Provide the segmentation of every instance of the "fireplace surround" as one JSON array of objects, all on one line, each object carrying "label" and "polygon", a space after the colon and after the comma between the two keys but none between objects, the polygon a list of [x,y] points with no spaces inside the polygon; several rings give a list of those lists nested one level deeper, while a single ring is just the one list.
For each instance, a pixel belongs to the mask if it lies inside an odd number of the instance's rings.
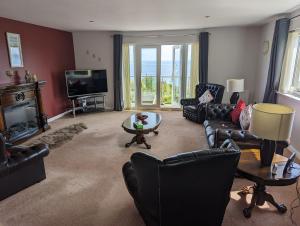
[{"label": "fireplace surround", "polygon": [[45,80],[33,83],[7,84],[0,85],[0,105],[1,109],[0,116],[0,132],[5,136],[7,141],[11,143],[19,143],[27,139],[48,129],[47,117],[45,113],[44,113],[41,95],[41,88],[46,84]]}]

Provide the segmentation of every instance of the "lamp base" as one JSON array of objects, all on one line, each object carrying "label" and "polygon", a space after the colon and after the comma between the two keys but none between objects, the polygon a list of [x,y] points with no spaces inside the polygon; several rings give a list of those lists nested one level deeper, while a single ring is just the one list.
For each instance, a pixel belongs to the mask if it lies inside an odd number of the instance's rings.
[{"label": "lamp base", "polygon": [[240,96],[239,97],[239,92],[233,92],[231,97],[230,100],[230,104],[237,104],[238,101]]},{"label": "lamp base", "polygon": [[260,150],[261,167],[271,166],[273,158],[276,148],[276,141],[268,140],[263,140],[262,143]]}]

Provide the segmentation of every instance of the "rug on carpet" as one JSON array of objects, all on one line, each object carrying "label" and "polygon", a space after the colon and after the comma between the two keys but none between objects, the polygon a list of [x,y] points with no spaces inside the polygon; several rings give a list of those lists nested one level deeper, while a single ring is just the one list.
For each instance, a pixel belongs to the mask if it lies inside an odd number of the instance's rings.
[{"label": "rug on carpet", "polygon": [[30,144],[33,145],[41,143],[47,144],[51,150],[52,149],[59,147],[65,143],[71,140],[75,135],[80,133],[85,129],[87,129],[87,126],[83,123],[76,123],[62,128],[55,131],[49,134],[43,136],[32,141]]}]

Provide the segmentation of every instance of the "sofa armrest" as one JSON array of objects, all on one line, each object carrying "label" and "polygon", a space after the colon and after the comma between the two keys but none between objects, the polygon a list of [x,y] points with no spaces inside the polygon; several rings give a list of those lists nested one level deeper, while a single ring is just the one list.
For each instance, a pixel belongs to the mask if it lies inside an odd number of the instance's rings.
[{"label": "sofa armrest", "polygon": [[260,149],[262,140],[259,138],[255,136],[248,131],[243,130],[221,129],[217,129],[215,133],[215,137],[214,139],[215,141],[214,146],[216,147],[220,147],[225,140],[230,139],[234,140],[235,143],[242,149]]},{"label": "sofa armrest", "polygon": [[276,144],[276,154],[278,154],[283,155],[284,151],[284,149],[288,147],[289,146],[289,142],[287,141],[277,141]]},{"label": "sofa armrest", "polygon": [[207,104],[206,107],[206,120],[222,120],[226,121],[230,120],[230,113],[235,107],[235,105],[229,104]]},{"label": "sofa armrest", "polygon": [[201,158],[206,158],[210,156],[221,155],[219,154],[229,153],[233,153],[240,152],[240,148],[236,145],[234,141],[230,139],[227,139],[219,148],[215,148],[204,150],[199,151],[199,150],[189,152],[185,153],[181,153],[174,156],[169,157],[164,160],[163,161],[164,164],[177,164],[192,161]]},{"label": "sofa armrest", "polygon": [[185,106],[190,105],[198,105],[199,104],[199,100],[196,98],[189,98],[185,99],[181,99],[180,101],[181,105]]},{"label": "sofa armrest", "polygon": [[[248,131],[242,130],[229,130],[217,129],[215,135],[215,147],[221,147],[222,143],[227,139],[231,139],[234,140],[237,145],[242,149],[260,149],[262,144],[262,139],[259,138],[252,134]],[[283,155],[284,149],[288,147],[289,143],[286,141],[277,141],[276,144],[276,154],[278,154]]]},{"label": "sofa armrest", "polygon": [[30,156],[35,156],[44,157],[48,155],[49,154],[49,150],[48,145],[44,144],[40,143],[42,144],[39,144],[31,146],[13,146],[9,148],[7,148],[7,151],[10,152],[11,156],[12,157],[17,156],[21,156],[25,154],[25,155]]}]

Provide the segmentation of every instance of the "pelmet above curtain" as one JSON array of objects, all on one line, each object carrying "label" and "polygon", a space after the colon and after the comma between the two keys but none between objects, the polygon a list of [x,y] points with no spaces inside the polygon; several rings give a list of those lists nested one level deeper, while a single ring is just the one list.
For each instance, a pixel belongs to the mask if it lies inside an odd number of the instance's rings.
[{"label": "pelmet above curtain", "polygon": [[295,65],[295,59],[297,52],[297,45],[299,33],[294,31],[289,33],[286,48],[281,75],[280,85],[279,88],[279,92],[283,93],[287,93],[290,89],[292,85],[293,78]]},{"label": "pelmet above curtain", "polygon": [[195,88],[198,83],[199,85],[199,43],[192,43],[191,54],[191,76],[190,85],[191,97],[195,97]]},{"label": "pelmet above curtain", "polygon": [[123,43],[122,57],[123,67],[122,65],[123,73],[123,91],[124,105],[124,109],[127,110],[131,109],[131,105],[130,86],[130,58],[129,49],[129,45],[130,44],[126,43],[124,45]]}]

